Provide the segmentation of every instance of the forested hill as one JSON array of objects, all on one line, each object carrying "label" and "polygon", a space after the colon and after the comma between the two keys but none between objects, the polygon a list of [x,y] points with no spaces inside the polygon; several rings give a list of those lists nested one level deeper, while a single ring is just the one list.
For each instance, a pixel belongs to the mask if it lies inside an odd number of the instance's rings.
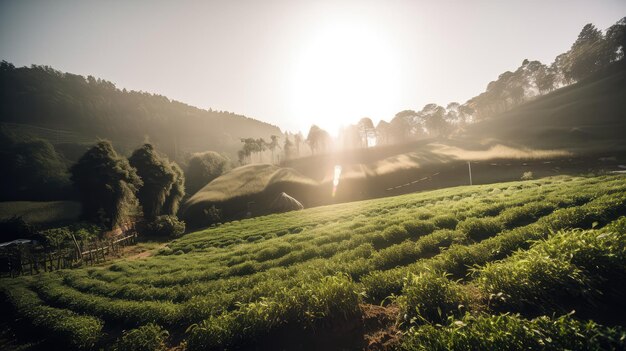
[{"label": "forested hill", "polygon": [[164,96],[141,92],[117,89],[113,83],[92,77],[60,72],[47,66],[16,67],[4,61],[0,66],[0,120],[3,126],[17,133],[23,132],[49,140],[61,151],[71,158],[82,149],[82,145],[92,142],[98,138],[110,139],[120,151],[131,150],[147,138],[173,158],[180,158],[187,152],[214,150],[235,155],[241,144],[239,139],[243,137],[265,138],[282,133],[278,127],[254,119],[228,112],[204,110],[176,101],[171,100]]},{"label": "forested hill", "polygon": [[623,135],[626,130],[626,61],[622,60],[614,63],[600,71],[567,87],[560,89],[506,112],[467,127],[465,135],[469,140],[488,139],[524,147],[547,149],[565,149],[579,154],[598,153],[626,153],[626,140]]}]

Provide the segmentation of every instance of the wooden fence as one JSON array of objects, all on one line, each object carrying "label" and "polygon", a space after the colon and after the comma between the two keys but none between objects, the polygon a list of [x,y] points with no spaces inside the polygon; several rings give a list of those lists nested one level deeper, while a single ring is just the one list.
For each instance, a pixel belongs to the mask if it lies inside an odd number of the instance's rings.
[{"label": "wooden fence", "polygon": [[54,250],[47,250],[43,247],[30,244],[17,245],[9,248],[4,248],[0,253],[0,269],[3,275],[7,275],[11,277],[28,274],[32,275],[38,273],[76,267],[86,263],[92,265],[105,261],[113,255],[118,254],[123,247],[135,244],[137,237],[137,232],[133,230],[114,237],[108,240],[95,240],[87,242],[79,242],[74,239],[74,247],[64,248],[58,248]]}]

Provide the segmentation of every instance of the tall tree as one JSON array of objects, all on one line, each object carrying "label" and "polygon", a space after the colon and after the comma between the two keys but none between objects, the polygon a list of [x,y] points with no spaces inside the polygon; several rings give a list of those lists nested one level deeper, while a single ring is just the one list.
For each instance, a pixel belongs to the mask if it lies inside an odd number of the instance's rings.
[{"label": "tall tree", "polygon": [[154,220],[157,216],[161,215],[164,203],[175,181],[176,174],[167,158],[159,154],[151,144],[147,143],[142,146],[133,152],[129,160],[130,165],[135,168],[143,183],[139,188],[137,193],[137,197],[142,208],[145,218],[150,221]]},{"label": "tall tree", "polygon": [[70,169],[72,181],[79,193],[83,207],[83,214],[85,218],[99,223],[111,229],[127,218],[132,210],[137,204],[135,194],[137,190],[143,183],[136,171],[125,158],[119,156],[115,151],[109,141],[100,141],[86,152]]},{"label": "tall tree", "polygon": [[285,159],[291,159],[295,157],[295,153],[296,153],[295,147],[288,134],[285,135],[285,140],[284,144],[283,149],[285,155]]},{"label": "tall tree", "polygon": [[622,60],[624,56],[626,45],[626,17],[621,19],[607,30],[605,38],[606,42],[605,52],[605,56],[608,57],[611,62]]},{"label": "tall tree", "polygon": [[609,59],[603,55],[605,46],[604,37],[601,31],[597,29],[594,25],[590,23],[584,26],[577,39],[572,46],[568,54],[569,58],[569,65],[565,71],[564,74],[570,78],[577,81],[597,71],[608,63]]},{"label": "tall tree", "polygon": [[330,137],[327,132],[316,125],[312,125],[309,131],[306,141],[310,147],[313,154],[321,150],[325,150],[329,147]]},{"label": "tall tree", "polygon": [[376,127],[377,144],[382,145],[388,144],[390,143],[391,135],[391,128],[390,123],[387,122],[383,120],[380,120]]},{"label": "tall tree", "polygon": [[271,152],[272,159],[271,162],[273,165],[275,162],[275,150],[278,148],[280,148],[280,146],[278,142],[278,136],[276,135],[271,135],[271,140],[267,145],[267,146]]},{"label": "tall tree", "polygon": [[418,115],[416,111],[410,110],[405,110],[398,112],[390,122],[390,131],[396,143],[406,142],[411,136],[415,136],[421,134],[418,132],[416,120]]},{"label": "tall tree", "polygon": [[303,142],[304,140],[303,136],[301,132],[298,132],[294,137],[294,142],[296,150],[296,156],[299,157],[300,155],[300,146]]},{"label": "tall tree", "polygon": [[359,129],[359,133],[361,138],[361,145],[366,148],[370,146],[370,140],[375,138],[375,130],[374,125],[370,117],[365,117],[360,119],[357,125]]},{"label": "tall tree", "polygon": [[177,214],[180,204],[185,195],[185,179],[184,174],[182,170],[174,161],[170,165],[175,174],[173,183],[169,193],[168,194],[163,205],[162,212],[163,215],[169,215],[173,216]]}]

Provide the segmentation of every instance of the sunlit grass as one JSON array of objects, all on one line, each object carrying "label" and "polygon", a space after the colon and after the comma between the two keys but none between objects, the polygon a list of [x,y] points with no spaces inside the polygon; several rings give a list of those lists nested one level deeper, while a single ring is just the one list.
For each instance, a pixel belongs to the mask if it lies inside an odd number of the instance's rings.
[{"label": "sunlit grass", "polygon": [[[317,327],[330,320],[359,318],[359,304],[397,302],[403,311],[398,320],[407,328],[448,322],[448,318],[461,318],[469,325],[465,312],[528,312],[527,306],[545,306],[545,313],[562,312],[569,306],[558,306],[549,292],[570,288],[583,293],[593,287],[593,277],[605,277],[602,272],[613,272],[625,261],[621,250],[624,222],[612,222],[626,209],[626,179],[615,176],[585,178],[558,177],[540,180],[444,189],[436,191],[329,206],[232,222],[186,235],[169,243],[149,258],[120,260],[104,267],[90,267],[19,278],[2,285],[3,294],[13,296],[17,290],[37,297],[29,306],[33,317],[48,307],[69,315],[58,317],[76,324],[77,330],[90,330],[84,341],[104,340],[97,326],[135,328],[154,323],[173,333],[191,327],[185,335],[190,350],[241,346],[287,325],[304,330]],[[51,320],[29,317],[42,331],[53,333],[57,325]],[[431,334],[448,332],[439,329],[408,338],[428,342]],[[26,315],[16,300],[10,300],[19,315]],[[504,303],[488,299],[490,295],[509,298]],[[568,228],[584,228],[588,231],[569,231]],[[422,347],[411,342],[407,348]],[[568,230],[551,236],[551,231]],[[520,325],[537,322],[523,320]]]}]

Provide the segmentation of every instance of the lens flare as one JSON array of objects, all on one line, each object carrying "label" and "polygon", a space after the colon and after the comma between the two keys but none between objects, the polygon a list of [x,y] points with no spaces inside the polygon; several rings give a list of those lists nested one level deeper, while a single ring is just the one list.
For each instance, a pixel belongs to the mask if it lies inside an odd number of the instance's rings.
[{"label": "lens flare", "polygon": [[341,175],[342,168],[340,165],[336,165],[334,168],[334,172],[333,185],[332,197],[335,197],[338,184],[339,184],[340,175]]}]

